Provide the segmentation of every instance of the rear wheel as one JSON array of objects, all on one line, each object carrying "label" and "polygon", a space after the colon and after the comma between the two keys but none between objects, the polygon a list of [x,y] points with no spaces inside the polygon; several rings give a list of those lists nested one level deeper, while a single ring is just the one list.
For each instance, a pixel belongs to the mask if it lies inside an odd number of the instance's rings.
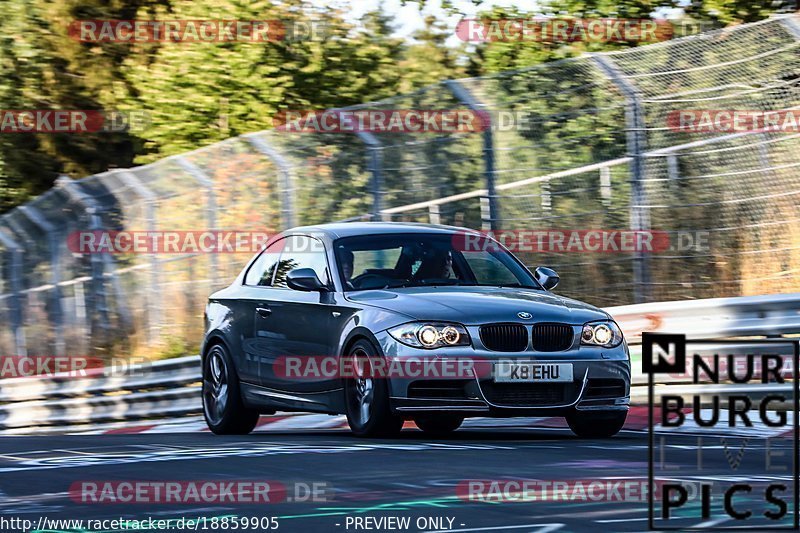
[{"label": "rear wheel", "polygon": [[450,415],[428,415],[414,418],[415,423],[419,429],[428,434],[435,435],[445,435],[453,432],[459,428],[463,422],[464,418]]},{"label": "rear wheel", "polygon": [[249,434],[257,424],[259,416],[259,412],[245,407],[241,399],[239,381],[233,366],[231,358],[225,347],[219,343],[210,348],[203,362],[203,378],[202,389],[204,417],[210,430],[216,434]]},{"label": "rear wheel", "polygon": [[617,434],[623,427],[627,417],[627,411],[587,411],[583,412],[575,411],[566,417],[567,422],[573,433],[579,437],[586,438],[604,438],[611,437]]},{"label": "rear wheel", "polygon": [[361,437],[385,437],[396,436],[402,428],[403,419],[391,413],[389,402],[389,396],[388,385],[385,377],[375,377],[374,364],[378,357],[377,350],[366,339],[361,339],[352,346],[347,355],[353,376],[345,381],[345,400],[347,421],[354,435]]}]

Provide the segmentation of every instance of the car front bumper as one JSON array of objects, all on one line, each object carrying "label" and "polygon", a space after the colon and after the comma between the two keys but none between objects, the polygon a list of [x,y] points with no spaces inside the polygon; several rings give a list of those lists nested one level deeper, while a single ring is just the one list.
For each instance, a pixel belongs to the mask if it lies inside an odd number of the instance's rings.
[{"label": "car front bumper", "polygon": [[[427,350],[410,347],[398,342],[385,331],[376,335],[386,360],[435,360],[440,361],[468,359],[481,362],[482,372],[454,377],[406,376],[393,376],[389,378],[390,401],[393,412],[409,417],[426,413],[446,413],[461,416],[488,416],[501,417],[524,416],[562,416],[574,411],[608,410],[628,410],[630,400],[631,367],[629,353],[625,342],[612,349],[581,345],[579,335],[580,327],[575,325],[575,340],[567,350],[556,352],[538,352],[528,349],[522,352],[497,352],[486,349],[479,340],[478,327],[467,326],[473,342],[472,346]],[[495,366],[501,361],[512,361],[516,363],[572,363],[573,380],[568,382],[506,383],[494,383]]]}]

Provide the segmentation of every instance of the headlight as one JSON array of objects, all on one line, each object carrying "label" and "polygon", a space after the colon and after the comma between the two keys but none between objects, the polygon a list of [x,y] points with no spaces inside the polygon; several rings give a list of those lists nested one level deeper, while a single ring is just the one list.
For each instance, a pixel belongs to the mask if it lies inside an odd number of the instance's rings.
[{"label": "headlight", "polygon": [[431,322],[415,322],[401,325],[388,330],[389,334],[398,341],[409,346],[421,348],[430,349],[453,346],[468,346],[472,343],[465,327],[460,324]]},{"label": "headlight", "polygon": [[621,343],[623,339],[622,333],[617,324],[611,321],[598,322],[588,323],[583,326],[581,336],[581,344],[586,345],[590,345],[601,346],[609,348],[615,347]]}]

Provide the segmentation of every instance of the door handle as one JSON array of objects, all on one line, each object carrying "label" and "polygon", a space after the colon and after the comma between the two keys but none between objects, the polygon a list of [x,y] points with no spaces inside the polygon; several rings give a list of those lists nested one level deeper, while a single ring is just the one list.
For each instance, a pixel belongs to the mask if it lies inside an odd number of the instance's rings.
[{"label": "door handle", "polygon": [[257,309],[256,307],[256,311],[261,318],[266,318],[270,316],[272,312],[272,310],[268,308],[258,307]]}]

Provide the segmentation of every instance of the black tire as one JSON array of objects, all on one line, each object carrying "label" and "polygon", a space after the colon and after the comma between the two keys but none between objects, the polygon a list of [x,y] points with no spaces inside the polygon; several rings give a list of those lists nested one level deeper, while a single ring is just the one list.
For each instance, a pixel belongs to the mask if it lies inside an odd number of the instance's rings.
[{"label": "black tire", "polygon": [[568,425],[575,435],[582,438],[607,438],[616,435],[623,427],[627,417],[627,411],[591,411],[581,412],[575,411],[566,417]]},{"label": "black tire", "polygon": [[450,415],[427,415],[414,418],[414,421],[418,428],[427,434],[438,436],[450,434],[459,428],[463,422],[464,418]]},{"label": "black tire", "polygon": [[242,402],[238,377],[227,349],[221,344],[216,344],[210,347],[203,361],[203,382],[202,386],[203,408],[204,417],[208,426],[213,433],[220,435],[242,435],[250,433],[255,427],[259,418],[258,411],[246,408]]},{"label": "black tire", "polygon": [[[359,437],[394,437],[401,431],[403,424],[403,419],[391,412],[389,401],[389,393],[387,379],[383,377],[376,377],[361,379],[348,377],[344,383],[345,408],[348,424],[353,434]],[[365,376],[371,375],[367,366],[378,357],[378,352],[370,342],[365,339],[360,339],[351,346],[346,356],[352,360],[353,368],[357,373],[360,369]]]}]

